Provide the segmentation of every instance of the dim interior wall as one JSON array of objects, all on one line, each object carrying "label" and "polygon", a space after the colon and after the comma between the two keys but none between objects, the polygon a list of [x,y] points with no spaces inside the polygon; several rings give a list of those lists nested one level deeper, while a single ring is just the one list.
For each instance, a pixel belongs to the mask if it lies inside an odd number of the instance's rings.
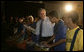
[{"label": "dim interior wall", "polygon": [[40,8],[44,8],[44,4],[42,3],[36,3],[30,2],[16,1],[2,1],[1,4],[1,15],[5,15],[7,19],[8,22],[11,15],[12,16],[15,18],[16,16],[21,17],[23,17],[31,15],[34,17],[35,17],[39,16],[37,14],[38,9]]},{"label": "dim interior wall", "polygon": [[77,9],[76,9],[78,12],[80,17],[79,18],[79,25],[82,25],[83,27],[83,2],[81,1],[82,2],[78,2],[77,7]]},{"label": "dim interior wall", "polygon": [[1,16],[5,16],[5,6],[4,8],[5,4],[4,6],[5,1],[1,1]]},{"label": "dim interior wall", "polygon": [[[83,27],[83,1],[60,1],[58,4],[55,0],[54,2],[45,2],[44,5],[45,3],[45,7],[47,11],[47,13],[48,13],[53,10],[54,10],[58,11],[60,19],[61,17],[62,19],[64,12],[65,12],[64,7],[66,3],[71,3],[73,6],[75,11],[76,10],[78,12],[79,16],[79,25],[82,25]],[[56,3],[55,4],[55,2],[56,2]]]},{"label": "dim interior wall", "polygon": [[59,14],[60,19],[62,16],[61,7],[60,9],[60,4],[59,3],[55,4],[57,3],[52,4],[54,3],[45,3],[45,7],[47,11],[47,13],[48,13],[53,10],[57,11]]}]

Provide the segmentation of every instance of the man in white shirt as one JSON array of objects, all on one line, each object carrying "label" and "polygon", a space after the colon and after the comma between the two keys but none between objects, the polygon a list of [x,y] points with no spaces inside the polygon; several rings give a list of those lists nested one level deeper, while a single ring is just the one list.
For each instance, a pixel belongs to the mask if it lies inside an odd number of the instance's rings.
[{"label": "man in white shirt", "polygon": [[40,38],[37,38],[37,41],[42,42],[43,41],[47,41],[50,37],[51,39],[51,37],[53,34],[53,30],[54,24],[51,23],[49,19],[46,15],[46,10],[41,8],[38,12],[38,14],[41,19],[37,22],[36,27],[36,33],[35,34]]}]

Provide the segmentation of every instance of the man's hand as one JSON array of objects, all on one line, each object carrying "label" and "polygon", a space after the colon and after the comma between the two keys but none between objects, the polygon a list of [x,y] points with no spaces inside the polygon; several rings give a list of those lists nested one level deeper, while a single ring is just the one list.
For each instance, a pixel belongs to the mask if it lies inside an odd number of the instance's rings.
[{"label": "man's hand", "polygon": [[45,44],[45,48],[46,47],[50,48],[54,46],[51,44]]},{"label": "man's hand", "polygon": [[42,41],[41,44],[44,45],[48,43],[46,41]]}]

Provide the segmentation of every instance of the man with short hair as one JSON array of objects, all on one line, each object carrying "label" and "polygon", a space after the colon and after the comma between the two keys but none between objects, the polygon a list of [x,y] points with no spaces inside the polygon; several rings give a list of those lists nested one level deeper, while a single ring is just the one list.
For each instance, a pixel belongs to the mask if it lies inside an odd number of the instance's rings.
[{"label": "man with short hair", "polygon": [[38,12],[38,14],[41,19],[37,22],[36,27],[36,35],[38,36],[37,41],[38,42],[47,41],[50,37],[51,39],[51,37],[53,33],[53,29],[54,25],[50,22],[49,18],[46,16],[46,10],[41,8]]}]

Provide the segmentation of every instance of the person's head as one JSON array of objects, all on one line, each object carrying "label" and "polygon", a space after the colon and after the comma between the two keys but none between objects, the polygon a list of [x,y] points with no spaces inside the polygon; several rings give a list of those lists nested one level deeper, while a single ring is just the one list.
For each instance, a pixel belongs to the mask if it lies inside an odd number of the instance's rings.
[{"label": "person's head", "polygon": [[44,19],[46,16],[46,10],[42,8],[40,10],[39,8],[38,15],[41,19]]},{"label": "person's head", "polygon": [[30,15],[28,18],[29,22],[33,22],[34,20],[33,16]]},{"label": "person's head", "polygon": [[23,18],[19,18],[19,22],[22,23],[23,22]]},{"label": "person's head", "polygon": [[53,23],[57,23],[59,20],[57,11],[52,11],[48,14],[48,18],[49,17],[51,22]]},{"label": "person's head", "polygon": [[12,15],[10,18],[10,21],[14,20],[13,19]]},{"label": "person's head", "polygon": [[79,21],[79,16],[77,12],[75,11],[73,11],[69,13],[66,13],[62,19],[64,20],[64,22],[68,27],[72,24],[76,24],[77,25]]}]

